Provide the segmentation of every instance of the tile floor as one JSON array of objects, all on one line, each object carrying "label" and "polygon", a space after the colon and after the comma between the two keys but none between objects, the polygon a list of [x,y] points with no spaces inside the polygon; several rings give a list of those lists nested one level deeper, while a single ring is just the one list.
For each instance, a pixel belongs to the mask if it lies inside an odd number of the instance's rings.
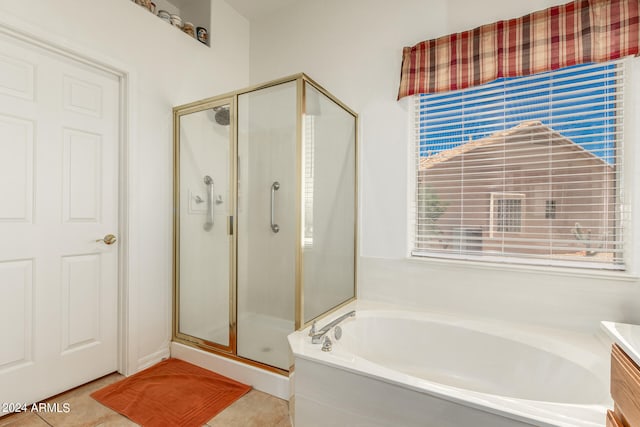
[{"label": "tile floor", "polygon": [[[31,427],[93,427],[97,426],[110,427],[138,426],[125,417],[99,403],[88,395],[93,392],[107,385],[115,382],[123,378],[121,374],[114,373],[80,387],[46,400],[45,403],[59,403],[61,409],[63,403],[68,403],[70,408],[69,413],[28,412],[0,417],[0,427],[16,427],[20,426]],[[288,402],[256,390],[252,390],[209,421],[204,425],[210,427],[291,427],[289,416]]]}]

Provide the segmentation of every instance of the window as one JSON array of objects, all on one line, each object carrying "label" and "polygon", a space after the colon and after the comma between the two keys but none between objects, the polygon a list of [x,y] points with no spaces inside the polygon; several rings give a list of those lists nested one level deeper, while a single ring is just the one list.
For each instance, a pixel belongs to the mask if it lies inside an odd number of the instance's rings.
[{"label": "window", "polygon": [[547,200],[545,203],[545,219],[555,219],[556,217],[556,213],[557,205],[555,200]]},{"label": "window", "polygon": [[524,194],[495,193],[491,193],[490,212],[490,221],[491,237],[498,233],[516,233],[521,232],[523,204]]},{"label": "window", "polygon": [[622,131],[624,61],[601,64],[587,64],[520,78],[501,79],[485,85],[459,91],[416,96],[416,162],[415,231],[412,255],[429,256],[505,262],[617,269],[623,269],[623,232],[622,219],[625,208],[621,197]]}]

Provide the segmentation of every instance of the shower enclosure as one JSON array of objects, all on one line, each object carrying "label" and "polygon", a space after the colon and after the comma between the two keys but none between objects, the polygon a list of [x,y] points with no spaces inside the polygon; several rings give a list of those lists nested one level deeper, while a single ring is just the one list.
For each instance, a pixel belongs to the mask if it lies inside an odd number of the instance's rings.
[{"label": "shower enclosure", "polygon": [[175,169],[174,184],[174,340],[284,373],[289,370],[291,364],[286,336],[316,318],[353,300],[356,293],[356,137],[357,115],[307,76],[301,74],[251,88],[174,108]]}]

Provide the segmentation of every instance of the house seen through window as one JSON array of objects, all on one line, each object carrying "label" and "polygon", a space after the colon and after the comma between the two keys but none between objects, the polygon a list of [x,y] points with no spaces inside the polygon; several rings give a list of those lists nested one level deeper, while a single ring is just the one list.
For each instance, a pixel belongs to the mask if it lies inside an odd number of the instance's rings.
[{"label": "house seen through window", "polygon": [[623,269],[622,199],[620,190],[622,149],[623,62],[602,64],[586,64],[526,77],[503,79],[481,86],[459,91],[416,96],[416,179],[414,255],[572,266]]}]

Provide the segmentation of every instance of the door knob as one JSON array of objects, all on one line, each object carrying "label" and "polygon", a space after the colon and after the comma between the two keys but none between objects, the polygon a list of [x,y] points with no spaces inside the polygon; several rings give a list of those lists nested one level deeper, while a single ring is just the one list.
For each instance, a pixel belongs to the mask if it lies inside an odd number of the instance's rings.
[{"label": "door knob", "polygon": [[106,245],[110,245],[116,242],[117,238],[112,234],[107,234],[103,239],[99,239],[95,241],[98,242],[102,242],[106,244]]}]

